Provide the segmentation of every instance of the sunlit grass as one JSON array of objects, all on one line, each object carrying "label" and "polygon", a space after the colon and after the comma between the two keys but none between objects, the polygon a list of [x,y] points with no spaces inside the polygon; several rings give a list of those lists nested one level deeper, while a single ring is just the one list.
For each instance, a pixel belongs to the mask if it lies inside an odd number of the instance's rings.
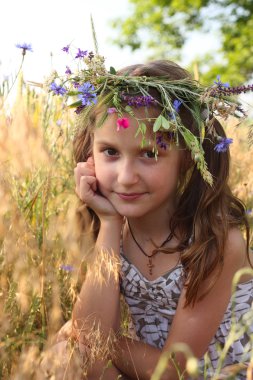
[{"label": "sunlit grass", "polygon": [[[71,316],[72,307],[78,293],[83,275],[82,261],[83,253],[79,250],[73,225],[77,200],[74,191],[72,145],[73,115],[68,109],[64,108],[59,100],[44,93],[20,86],[16,100],[10,113],[6,111],[1,98],[0,119],[0,307],[1,312],[0,347],[0,379],[33,379],[41,358],[41,353],[52,341],[57,331]],[[245,128],[235,129],[230,125],[229,136],[238,135],[232,147],[233,161],[233,170],[231,174],[231,184],[236,194],[246,203],[251,224],[253,219],[253,181],[252,176],[253,162],[247,149],[240,136],[246,135]],[[194,368],[194,361],[187,350],[188,366]],[[152,380],[158,380],[161,373],[154,373]],[[252,371],[248,370],[248,380]]]}]

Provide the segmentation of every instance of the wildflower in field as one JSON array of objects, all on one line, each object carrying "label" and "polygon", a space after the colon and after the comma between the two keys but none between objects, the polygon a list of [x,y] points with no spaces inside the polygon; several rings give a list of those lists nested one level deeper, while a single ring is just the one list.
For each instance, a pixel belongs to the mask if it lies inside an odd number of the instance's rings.
[{"label": "wildflower in field", "polygon": [[51,90],[57,95],[63,95],[68,91],[65,88],[59,85],[57,85],[55,82],[51,83],[50,88],[50,90]]},{"label": "wildflower in field", "polygon": [[229,146],[233,141],[233,139],[231,138],[227,138],[223,137],[225,138],[220,138],[219,143],[215,145],[215,146],[214,150],[219,153],[222,152],[226,152]]},{"label": "wildflower in field", "polygon": [[22,49],[22,54],[25,55],[27,51],[33,52],[31,44],[24,43],[22,44],[16,44],[16,47],[20,49]]},{"label": "wildflower in field", "polygon": [[66,66],[66,69],[65,74],[67,75],[71,75],[72,73],[71,68],[70,70],[69,66]]},{"label": "wildflower in field", "polygon": [[129,120],[126,118],[121,118],[117,120],[117,131],[121,130],[120,129],[120,128],[124,128],[125,129],[129,127]]},{"label": "wildflower in field", "polygon": [[219,75],[217,75],[217,80],[213,82],[219,87],[223,87],[227,88],[230,87],[230,84],[226,82],[226,83],[221,82],[220,78],[222,77]]},{"label": "wildflower in field", "polygon": [[78,87],[79,94],[78,96],[81,100],[83,106],[89,106],[93,103],[94,105],[97,102],[95,90],[94,86],[89,82],[85,82],[84,84]]},{"label": "wildflower in field", "polygon": [[69,51],[70,45],[66,45],[66,46],[61,49],[64,51],[64,52],[69,53]]},{"label": "wildflower in field", "polygon": [[75,57],[76,58],[83,58],[87,55],[88,51],[86,50],[87,51],[83,51],[79,48],[78,47],[78,51]]},{"label": "wildflower in field", "polygon": [[62,264],[60,267],[60,269],[66,271],[66,272],[70,272],[74,270],[74,267],[70,265],[66,265]]}]

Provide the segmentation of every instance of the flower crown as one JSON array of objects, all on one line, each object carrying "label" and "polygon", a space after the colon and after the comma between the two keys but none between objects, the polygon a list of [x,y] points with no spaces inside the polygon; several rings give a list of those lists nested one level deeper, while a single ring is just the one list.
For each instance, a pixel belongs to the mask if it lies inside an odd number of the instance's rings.
[{"label": "flower crown", "polygon": [[[161,111],[158,117],[153,120],[153,131],[155,135],[155,144],[153,148],[156,156],[158,152],[158,146],[163,149],[167,148],[167,138],[163,138],[164,134],[178,145],[180,135],[191,152],[191,156],[204,179],[208,184],[213,185],[213,178],[208,169],[204,155],[203,142],[207,131],[213,138],[215,152],[220,153],[225,152],[233,140],[229,138],[220,137],[212,126],[215,118],[226,120],[230,115],[242,120],[247,116],[240,104],[234,98],[233,96],[253,90],[253,85],[234,87],[230,87],[228,83],[222,83],[219,75],[211,87],[203,87],[196,81],[189,78],[178,80],[172,80],[162,77],[133,76],[126,74],[117,76],[115,70],[112,66],[109,71],[105,70],[104,57],[96,53],[85,51],[78,48],[73,59],[78,60],[78,70],[72,72],[71,68],[66,66],[65,76],[59,76],[57,72],[52,73],[45,83],[47,89],[57,95],[63,96],[66,100],[73,97],[75,101],[68,106],[75,108],[76,113],[83,120],[88,117],[90,111],[97,105],[105,106],[106,111],[100,121],[101,125],[110,113],[118,113],[117,130],[129,127],[128,115],[135,117],[133,108],[144,107],[159,107]],[[183,124],[179,115],[181,107],[185,107],[192,114],[199,132],[194,134]],[[136,118],[138,124],[137,135],[142,134],[142,144],[146,144],[146,126],[144,122]],[[150,90],[156,90],[161,100],[156,99],[150,94]],[[62,49],[66,54],[71,54],[71,48],[69,44]]]}]

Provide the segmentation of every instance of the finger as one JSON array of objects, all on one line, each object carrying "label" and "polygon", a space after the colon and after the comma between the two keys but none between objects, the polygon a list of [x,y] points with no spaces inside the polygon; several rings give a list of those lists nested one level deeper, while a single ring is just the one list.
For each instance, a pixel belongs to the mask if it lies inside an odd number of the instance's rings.
[{"label": "finger", "polygon": [[94,166],[94,159],[91,155],[87,160],[88,163]]},{"label": "finger", "polygon": [[81,176],[86,176],[86,175],[90,176],[94,176],[95,178],[95,171],[93,167],[92,166],[87,164],[87,162],[81,162],[77,164],[77,165],[74,169],[74,177],[76,185],[77,186],[79,186]]},{"label": "finger", "polygon": [[78,194],[81,200],[86,203],[89,204],[91,204],[93,199],[96,194],[95,195],[96,187],[96,178],[93,176],[81,176],[80,181],[79,194]]}]

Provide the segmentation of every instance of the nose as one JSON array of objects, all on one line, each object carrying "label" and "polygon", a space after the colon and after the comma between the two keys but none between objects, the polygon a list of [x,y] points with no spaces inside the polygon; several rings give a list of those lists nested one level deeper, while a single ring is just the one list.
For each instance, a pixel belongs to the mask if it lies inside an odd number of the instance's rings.
[{"label": "nose", "polygon": [[133,185],[137,183],[139,179],[138,169],[136,163],[129,159],[125,159],[120,162],[118,169],[118,183],[123,186],[128,187]]}]

